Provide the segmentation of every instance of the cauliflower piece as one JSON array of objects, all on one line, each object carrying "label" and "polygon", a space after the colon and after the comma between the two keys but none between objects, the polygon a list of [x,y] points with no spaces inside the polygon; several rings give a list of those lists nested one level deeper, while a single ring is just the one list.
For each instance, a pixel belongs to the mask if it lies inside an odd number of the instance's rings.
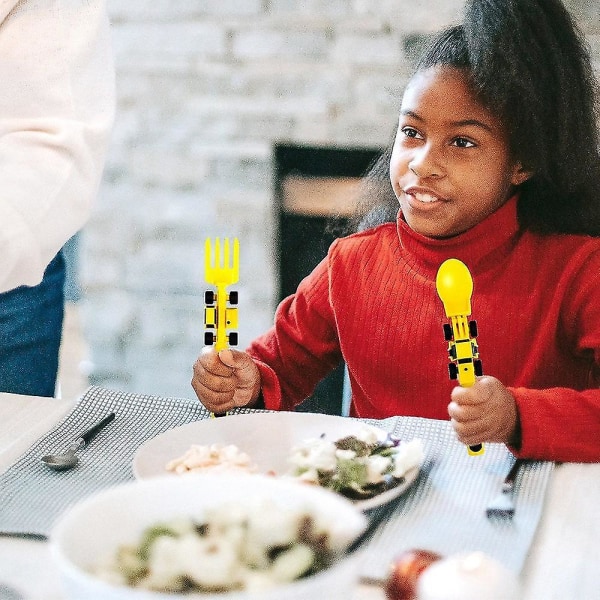
[{"label": "cauliflower piece", "polygon": [[184,573],[189,579],[202,588],[211,590],[230,589],[237,586],[241,582],[239,564],[239,546],[227,537],[219,536],[208,536],[204,538],[191,535],[185,535],[179,539],[179,555]]},{"label": "cauliflower piece", "polygon": [[278,554],[274,561],[270,570],[270,574],[276,582],[283,583],[289,582],[299,578],[311,569],[315,559],[315,554],[313,550],[305,544],[298,544]]},{"label": "cauliflower piece", "polygon": [[366,465],[367,469],[366,474],[366,484],[376,484],[380,483],[384,480],[384,476],[388,469],[392,466],[393,462],[392,458],[388,456],[377,455],[373,455],[367,458]]},{"label": "cauliflower piece", "polygon": [[296,479],[304,483],[313,484],[319,485],[319,472],[315,469],[308,469],[296,477]]},{"label": "cauliflower piece", "polygon": [[398,447],[398,452],[394,454],[394,469],[392,475],[397,478],[403,477],[409,470],[422,464],[424,457],[423,441],[417,438],[409,442],[403,443]]},{"label": "cauliflower piece", "polygon": [[365,427],[360,429],[354,436],[365,443],[370,445],[374,445],[380,442],[380,433],[374,428],[365,426]]},{"label": "cauliflower piece", "polygon": [[243,584],[243,589],[253,593],[267,590],[274,587],[277,583],[268,571],[258,571],[254,569],[245,569],[242,576]]},{"label": "cauliflower piece", "polygon": [[248,513],[248,536],[254,541],[268,547],[277,546],[283,546],[292,543],[296,540],[300,524],[304,514],[302,511],[283,509],[270,502],[266,502],[262,504],[252,506]]},{"label": "cauliflower piece", "polygon": [[334,443],[314,438],[316,439],[309,439],[300,445],[294,447],[291,452],[290,459],[291,464],[296,466],[299,470],[310,469],[314,469],[322,471],[334,471],[336,467],[336,447]]},{"label": "cauliflower piece", "polygon": [[184,572],[182,564],[182,554],[180,551],[180,546],[179,539],[168,535],[156,537],[150,549],[147,563],[148,575],[141,582],[141,587],[154,590],[175,591],[181,589]]},{"label": "cauliflower piece", "polygon": [[337,459],[340,460],[344,460],[351,461],[355,459],[357,455],[355,451],[351,450],[347,450],[337,449],[335,454]]}]

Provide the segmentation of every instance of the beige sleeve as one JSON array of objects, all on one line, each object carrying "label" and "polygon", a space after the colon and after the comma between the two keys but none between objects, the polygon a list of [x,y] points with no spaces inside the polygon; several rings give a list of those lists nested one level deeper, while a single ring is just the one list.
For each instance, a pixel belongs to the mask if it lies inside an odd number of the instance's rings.
[{"label": "beige sleeve", "polygon": [[101,177],[114,116],[115,100],[115,81],[108,19],[104,0],[23,0],[0,3],[0,144],[0,292],[25,284],[34,285],[41,280],[45,267],[62,246],[88,219]]}]

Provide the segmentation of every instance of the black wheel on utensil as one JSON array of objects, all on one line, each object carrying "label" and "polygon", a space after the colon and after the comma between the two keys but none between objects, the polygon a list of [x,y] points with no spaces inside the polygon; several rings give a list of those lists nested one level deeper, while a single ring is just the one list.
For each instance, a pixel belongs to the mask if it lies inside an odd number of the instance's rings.
[{"label": "black wheel on utensil", "polygon": [[215,300],[215,292],[210,290],[204,292],[204,301],[206,305],[210,305],[214,304]]},{"label": "black wheel on utensil", "polygon": [[451,325],[447,323],[446,322],[443,326],[444,336],[446,341],[451,341],[453,338],[453,331]]},{"label": "black wheel on utensil", "polygon": [[232,305],[237,305],[238,303],[238,292],[236,291],[231,291],[229,294],[229,303]]},{"label": "black wheel on utensil", "polygon": [[481,360],[474,360],[474,371],[476,376],[481,376],[483,375],[483,371],[482,364]]},{"label": "black wheel on utensil", "polygon": [[469,322],[469,333],[472,338],[476,338],[478,334],[477,321],[473,320]]},{"label": "black wheel on utensil", "polygon": [[229,344],[233,346],[237,346],[238,342],[238,333],[236,332],[230,332],[228,338]]},{"label": "black wheel on utensil", "polygon": [[452,380],[456,380],[458,376],[458,369],[456,364],[454,363],[450,363],[448,364],[448,368],[449,378]]},{"label": "black wheel on utensil", "polygon": [[211,332],[205,332],[204,335],[204,343],[206,346],[213,345],[215,340],[214,338],[214,334]]}]

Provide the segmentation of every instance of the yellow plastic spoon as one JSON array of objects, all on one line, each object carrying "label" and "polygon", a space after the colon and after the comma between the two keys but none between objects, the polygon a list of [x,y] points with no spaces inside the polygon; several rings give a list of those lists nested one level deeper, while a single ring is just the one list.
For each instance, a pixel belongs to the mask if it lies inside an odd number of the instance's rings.
[{"label": "yellow plastic spoon", "polygon": [[[436,277],[436,288],[450,322],[444,325],[445,338],[448,343],[449,375],[451,379],[458,379],[459,384],[464,387],[470,387],[475,383],[476,377],[482,375],[482,368],[476,341],[477,333],[476,321],[467,319],[471,313],[471,300],[473,289],[473,282],[471,274],[465,264],[457,259],[451,258],[442,263]],[[470,455],[481,455],[485,452],[483,443],[467,447]]]}]

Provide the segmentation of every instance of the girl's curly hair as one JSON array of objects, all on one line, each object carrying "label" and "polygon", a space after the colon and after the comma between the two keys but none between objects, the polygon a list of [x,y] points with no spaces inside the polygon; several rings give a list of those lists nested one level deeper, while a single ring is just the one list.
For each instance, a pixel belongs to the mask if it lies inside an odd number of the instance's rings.
[{"label": "girl's curly hair", "polygon": [[[560,0],[468,0],[463,23],[443,31],[434,38],[417,63],[416,71],[443,65],[467,70],[479,100],[499,117],[507,129],[512,155],[534,175],[520,186],[518,210],[521,227],[543,233],[573,233],[600,235],[600,167],[597,94],[596,83],[585,38]],[[373,165],[365,180],[357,215],[352,224],[355,230],[394,218],[399,206],[389,183],[390,146]]]}]

